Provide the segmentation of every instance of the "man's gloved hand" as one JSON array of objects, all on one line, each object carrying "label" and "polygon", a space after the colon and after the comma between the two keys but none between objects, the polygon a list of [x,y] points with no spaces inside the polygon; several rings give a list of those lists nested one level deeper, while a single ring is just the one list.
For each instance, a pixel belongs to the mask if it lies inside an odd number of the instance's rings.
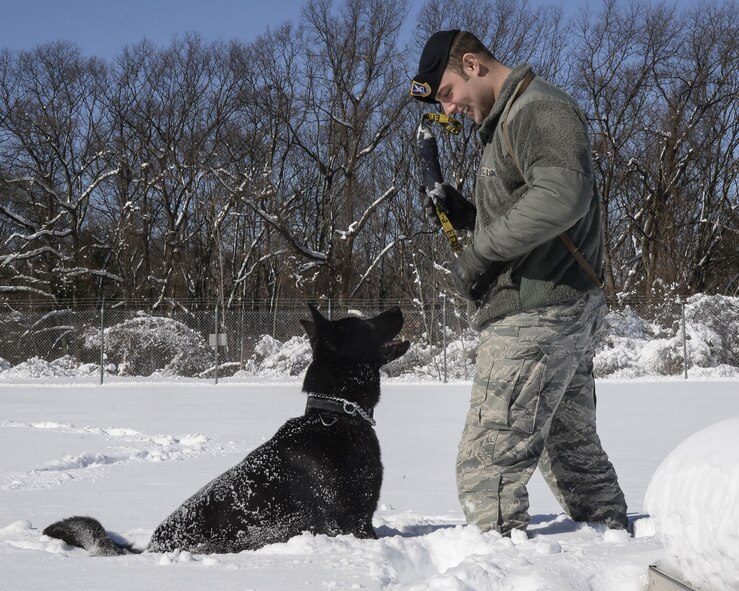
[{"label": "man's gloved hand", "polygon": [[476,211],[475,205],[464,197],[450,185],[444,182],[441,186],[443,193],[438,189],[429,191],[421,184],[420,189],[427,220],[436,229],[440,229],[441,225],[436,211],[437,207],[444,211],[455,229],[474,230]]},{"label": "man's gloved hand", "polygon": [[452,273],[456,288],[460,294],[467,299],[474,301],[480,299],[484,293],[480,293],[485,286],[480,285],[480,281],[488,270],[490,263],[481,259],[476,250],[473,242],[453,261],[452,268]]}]

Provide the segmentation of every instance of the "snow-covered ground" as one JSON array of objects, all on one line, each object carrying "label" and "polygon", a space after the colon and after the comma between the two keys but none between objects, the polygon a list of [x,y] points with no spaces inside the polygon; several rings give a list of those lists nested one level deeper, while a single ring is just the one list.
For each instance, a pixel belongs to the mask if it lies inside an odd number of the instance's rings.
[{"label": "snow-covered ground", "polygon": [[[651,518],[638,520],[636,538],[567,520],[538,473],[531,482],[531,539],[506,539],[465,526],[456,496],[453,464],[468,402],[470,383],[438,384],[385,383],[376,415],[385,471],[380,506],[373,519],[379,540],[301,536],[287,543],[235,555],[146,554],[113,558],[89,558],[85,552],[41,536],[41,529],[56,519],[77,514],[95,515],[107,527],[142,547],[158,523],[198,488],[236,462],[275,432],[285,419],[303,412],[304,400],[298,381],[287,384],[184,384],[136,383],[99,386],[0,385],[0,590],[156,589],[160,591],[349,589],[623,591],[646,589],[648,565],[666,556]],[[729,417],[739,416],[738,381],[662,381],[601,381],[598,385],[599,432],[618,472],[633,516],[642,515],[646,490],[655,471],[667,455],[691,434]]]}]

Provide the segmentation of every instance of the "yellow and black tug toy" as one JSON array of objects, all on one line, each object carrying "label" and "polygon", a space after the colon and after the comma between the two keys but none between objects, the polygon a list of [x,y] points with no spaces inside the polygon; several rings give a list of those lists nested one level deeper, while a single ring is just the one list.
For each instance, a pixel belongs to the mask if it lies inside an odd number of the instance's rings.
[{"label": "yellow and black tug toy", "polygon": [[[421,171],[421,180],[429,197],[436,203],[437,199],[444,199],[443,177],[440,166],[437,141],[430,126],[434,123],[439,123],[446,132],[456,135],[461,131],[462,127],[460,122],[442,113],[425,113],[422,117],[416,135],[416,142]],[[454,254],[458,255],[464,250],[459,241],[455,230],[445,212],[437,206],[436,211],[444,233]]]}]

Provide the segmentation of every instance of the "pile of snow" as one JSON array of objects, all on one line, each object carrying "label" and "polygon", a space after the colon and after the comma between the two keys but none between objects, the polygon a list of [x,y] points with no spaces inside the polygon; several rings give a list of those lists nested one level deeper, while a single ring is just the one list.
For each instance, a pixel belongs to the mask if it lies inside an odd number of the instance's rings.
[{"label": "pile of snow", "polygon": [[739,298],[718,295],[712,296],[697,295],[688,299],[685,309],[687,333],[688,337],[688,355],[691,363],[699,367],[739,366]]},{"label": "pile of snow", "polygon": [[257,375],[263,377],[298,376],[306,370],[312,359],[312,353],[308,337],[305,335],[293,337],[284,343],[268,335],[263,335],[255,347],[254,353],[246,363],[244,368],[233,376],[237,377],[249,377]]},{"label": "pile of snow", "polygon": [[[441,381],[444,377],[444,348],[438,344],[430,344],[424,340],[412,343],[405,355],[383,368],[384,373],[389,377],[400,377],[423,381]],[[469,328],[460,336],[448,334],[446,353],[446,378],[450,381],[459,381],[471,379],[474,371],[479,334]]]},{"label": "pile of snow", "polygon": [[678,446],[664,461],[655,473],[646,494],[645,507],[652,517],[658,534],[668,555],[664,567],[695,586],[716,591],[734,591],[739,588],[739,485],[739,418],[733,418],[711,426],[691,436]]},{"label": "pile of snow", "polygon": [[66,378],[88,376],[98,371],[99,366],[92,364],[86,364],[80,363],[71,356],[67,355],[50,362],[36,357],[32,358],[13,367],[8,364],[3,371],[2,359],[0,362],[0,375],[5,379],[12,380],[26,378]]},{"label": "pile of snow", "polygon": [[[107,370],[122,376],[193,377],[209,378],[213,376],[214,354],[201,334],[175,319],[141,314],[104,330]],[[649,308],[652,318],[647,320],[632,307],[624,306],[612,310],[608,315],[596,349],[594,372],[597,378],[634,378],[681,375],[684,370],[684,354],[682,316],[678,306],[668,309]],[[739,378],[739,297],[697,295],[686,300],[685,311],[689,376],[699,378]],[[383,368],[383,376],[415,381],[470,380],[473,376],[479,334],[469,329],[460,333],[448,330],[446,352],[437,336],[430,343],[427,333],[414,334],[407,326],[402,335],[413,343],[406,354]],[[234,376],[238,379],[282,380],[287,376],[301,376],[311,361],[311,351],[307,336],[300,335],[283,342],[262,334],[249,358]],[[64,364],[34,358],[11,368],[9,362],[0,359],[0,380],[56,377],[65,378],[84,377],[97,370],[95,365],[81,363],[66,355]],[[98,361],[100,338],[97,328],[88,328],[84,334],[82,361]],[[239,367],[238,362],[219,364],[220,376]]]},{"label": "pile of snow", "polygon": [[[291,338],[284,343],[267,335],[263,335],[255,347],[254,352],[245,364],[243,369],[234,374],[233,378],[283,378],[287,376],[301,376],[311,362],[312,354],[308,337],[304,335]],[[424,381],[440,381],[443,377],[443,351],[441,347],[421,341],[412,343],[405,355],[383,367],[381,371],[383,377],[396,377]],[[447,377],[449,381],[469,380],[474,368],[478,335],[470,330],[462,338],[449,342],[447,349]]]},{"label": "pile of snow", "polygon": [[[213,351],[207,344],[202,335],[184,324],[171,318],[152,316],[140,312],[136,318],[130,319],[104,330],[105,352],[107,360],[117,366],[117,372],[121,375],[148,376],[155,372],[165,375],[190,377],[196,376],[214,364]],[[91,352],[100,351],[100,333],[92,328],[86,333],[84,348]]]},{"label": "pile of snow", "polygon": [[[665,376],[682,374],[684,367],[684,352],[682,318],[677,314],[662,321],[648,321],[639,316],[633,308],[627,306],[622,309],[611,311],[606,318],[605,325],[596,348],[594,370],[596,377],[633,378],[658,375]],[[692,375],[703,377],[709,375],[716,377],[739,377],[739,298],[718,295],[708,296],[700,294],[689,298],[685,305],[685,330],[687,337],[688,366]],[[709,368],[714,371],[709,372],[701,371]]]}]

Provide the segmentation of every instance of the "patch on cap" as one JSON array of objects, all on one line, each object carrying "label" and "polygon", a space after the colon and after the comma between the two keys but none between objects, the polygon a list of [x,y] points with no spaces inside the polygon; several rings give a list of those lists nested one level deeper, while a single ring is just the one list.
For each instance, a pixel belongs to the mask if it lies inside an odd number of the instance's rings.
[{"label": "patch on cap", "polygon": [[447,31],[440,31],[433,34],[427,42],[420,56],[418,74],[413,78],[410,95],[417,99],[429,103],[437,103],[435,98],[443,74],[448,62],[451,46],[459,30],[455,29]]},{"label": "patch on cap", "polygon": [[414,97],[419,99],[429,97],[431,94],[431,88],[428,82],[423,82],[423,83],[413,80],[412,83],[411,95]]}]

